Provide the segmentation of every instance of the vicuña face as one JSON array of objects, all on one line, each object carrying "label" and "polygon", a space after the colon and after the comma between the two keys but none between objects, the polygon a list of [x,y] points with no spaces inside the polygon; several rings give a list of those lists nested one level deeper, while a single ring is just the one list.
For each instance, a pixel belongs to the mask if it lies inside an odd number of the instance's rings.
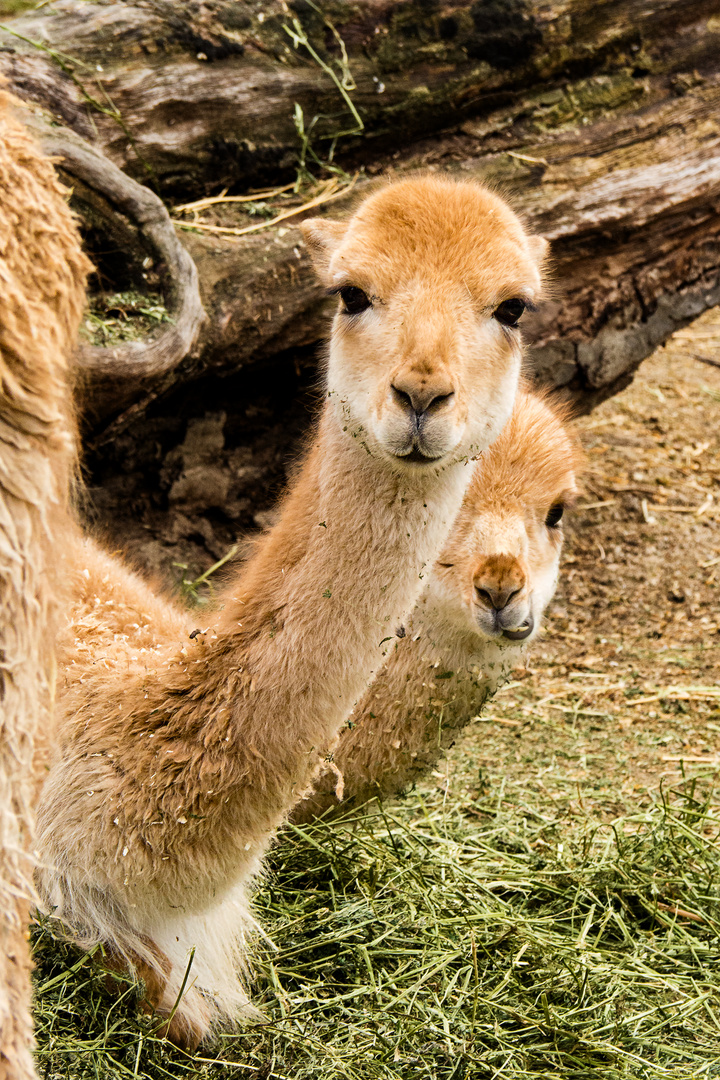
[{"label": "vicu\u00f1a face", "polygon": [[449,541],[435,569],[436,584],[455,623],[501,645],[530,640],[538,631],[545,610],[556,588],[563,537],[562,514],[576,499],[576,472],[583,458],[578,445],[558,417],[542,400],[521,391],[511,419],[500,437],[475,465],[474,475]]},{"label": "vicu\u00f1a face", "polygon": [[321,279],[338,299],[329,352],[328,389],[344,428],[373,455],[386,459],[399,469],[413,471],[476,456],[495,439],[510,416],[522,363],[519,324],[523,311],[539,299],[545,242],[526,233],[515,215],[502,200],[476,183],[425,177],[394,183],[367,198],[347,224],[314,219],[302,227]]}]

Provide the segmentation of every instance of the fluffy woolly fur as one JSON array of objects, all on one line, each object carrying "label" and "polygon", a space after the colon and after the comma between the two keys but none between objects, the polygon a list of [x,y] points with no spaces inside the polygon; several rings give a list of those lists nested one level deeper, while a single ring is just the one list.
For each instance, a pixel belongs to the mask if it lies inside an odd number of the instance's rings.
[{"label": "fluffy woolly fur", "polygon": [[567,423],[567,410],[526,392],[519,393],[511,419],[500,436],[479,459],[451,534],[415,609],[393,645],[388,662],[339,737],[331,767],[322,769],[311,793],[297,804],[291,817],[300,823],[339,806],[344,810],[378,797],[394,796],[429,769],[521,659],[538,632],[544,612],[556,588],[562,544],[562,523],[558,515],[575,501],[577,474],[584,461],[580,445]]},{"label": "fluffy woolly fur", "polygon": [[309,450],[281,507],[280,519],[222,593],[216,607],[193,640],[172,613],[160,619],[152,648],[143,649],[122,633],[103,647],[102,661],[79,645],[63,676],[60,748],[44,788],[38,819],[44,861],[39,883],[46,903],[83,947],[102,943],[113,960],[144,976],[148,1001],[162,1014],[170,1014],[194,949],[187,988],[169,1026],[170,1036],[187,1045],[251,1012],[245,985],[250,890],[270,840],[318,767],[351,710],[387,658],[388,640],[416,603],[426,574],[443,546],[473,470],[467,463],[497,437],[512,411],[521,365],[520,335],[493,315],[510,298],[531,302],[539,295],[545,243],[528,235],[504,201],[477,184],[423,176],[372,193],[346,224],[317,219],[305,223],[304,234],[322,282],[340,297],[328,351],[325,404]]},{"label": "fluffy woolly fur", "polygon": [[27,932],[29,907],[34,895],[32,884],[35,791],[33,781],[36,734],[47,729],[53,678],[53,640],[60,603],[61,572],[56,550],[67,521],[67,496],[74,463],[75,441],[69,393],[68,361],[84,305],[86,264],[63,192],[53,172],[13,114],[13,99],[0,91],[0,975],[0,1077],[21,1080],[34,1077]]}]

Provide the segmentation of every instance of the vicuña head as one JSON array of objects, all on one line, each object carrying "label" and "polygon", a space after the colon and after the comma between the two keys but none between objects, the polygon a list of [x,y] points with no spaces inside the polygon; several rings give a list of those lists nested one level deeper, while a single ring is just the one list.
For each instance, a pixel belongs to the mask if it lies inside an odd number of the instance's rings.
[{"label": "vicu\u00f1a head", "polygon": [[458,623],[464,623],[483,639],[501,645],[530,641],[539,630],[543,614],[556,588],[562,542],[562,514],[576,500],[576,476],[584,457],[578,441],[566,423],[568,410],[550,406],[543,397],[521,392],[512,415],[501,435],[479,460],[454,527],[435,570],[435,589],[445,595],[448,607],[453,606]]},{"label": "vicu\u00f1a head", "polygon": [[562,515],[576,496],[576,476],[584,458],[577,439],[566,424],[567,410],[551,406],[544,398],[520,392],[511,419],[496,442],[476,461],[473,477],[440,559],[386,666],[353,713],[353,726],[342,730],[333,754],[333,769],[319,772],[312,792],[293,810],[293,820],[305,821],[336,806],[342,792],[342,809],[360,805],[377,796],[390,798],[428,770],[521,659],[525,649],[540,628],[542,616],[556,586],[562,543]]},{"label": "vicu\u00f1a head", "polygon": [[330,293],[340,297],[329,350],[328,391],[345,428],[375,456],[381,455],[411,471],[421,466],[445,464],[478,454],[498,435],[510,413],[520,370],[521,354],[518,324],[524,310],[539,299],[546,241],[528,235],[508,205],[480,184],[427,176],[390,184],[368,198],[347,224],[313,218],[302,226],[317,272]]}]

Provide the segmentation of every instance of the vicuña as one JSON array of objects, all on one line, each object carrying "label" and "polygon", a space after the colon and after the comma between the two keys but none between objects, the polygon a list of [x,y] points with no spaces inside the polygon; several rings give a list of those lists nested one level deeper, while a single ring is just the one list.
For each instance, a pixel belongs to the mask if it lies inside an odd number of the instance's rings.
[{"label": "vicu\u00f1a", "polygon": [[69,520],[68,495],[75,462],[75,432],[69,378],[70,359],[85,301],[85,278],[89,264],[82,252],[74,221],[52,168],[13,114],[20,104],[0,90],[0,1078],[30,1080],[35,1076],[30,1008],[30,962],[27,929],[33,891],[35,778],[37,745],[47,734],[53,686],[54,636],[64,603],[61,553]]},{"label": "vicu\u00f1a", "polygon": [[306,821],[332,808],[350,809],[376,797],[387,798],[396,795],[430,768],[518,663],[537,633],[545,610],[556,588],[563,537],[561,518],[576,496],[576,477],[584,459],[578,440],[566,424],[566,411],[540,397],[520,392],[510,421],[494,444],[479,459],[456,522],[416,608],[394,642],[389,660],[342,731],[333,755],[333,766],[320,771],[314,791],[298,803],[292,814],[294,821]]},{"label": "vicu\u00f1a", "polygon": [[214,1027],[251,1011],[243,983],[250,916],[249,891],[269,842],[388,654],[388,639],[412,609],[460,506],[475,457],[497,437],[512,411],[521,366],[520,315],[539,296],[545,242],[529,236],[503,200],[476,183],[423,176],[386,186],[366,199],[346,224],[316,218],[302,227],[319,277],[338,300],[326,365],[326,399],[312,443],[281,508],[280,520],[220,596],[216,609],[194,638],[170,619],[160,623],[163,640],[146,653],[119,640],[100,659],[82,658],[65,669],[59,751],[45,785],[39,812],[43,896],[74,938],[87,948],[101,941],[112,957],[144,976],[149,1000],[163,1015],[171,1012],[194,948],[188,986],[168,1031],[190,1046]]}]

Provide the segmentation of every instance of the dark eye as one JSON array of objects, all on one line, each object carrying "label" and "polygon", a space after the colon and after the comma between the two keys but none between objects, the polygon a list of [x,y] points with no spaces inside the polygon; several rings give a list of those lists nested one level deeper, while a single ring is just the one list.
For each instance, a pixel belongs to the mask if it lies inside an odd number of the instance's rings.
[{"label": "dark eye", "polygon": [[564,507],[562,503],[558,503],[551,507],[546,517],[545,523],[548,528],[555,528],[559,524],[564,512]]},{"label": "dark eye", "polygon": [[371,301],[363,290],[355,286],[344,286],[339,290],[344,306],[345,313],[353,315],[361,313],[371,306]]},{"label": "dark eye", "polygon": [[500,304],[492,316],[504,326],[513,327],[517,326],[519,320],[526,308],[526,303],[522,300],[518,298],[513,298],[507,300]]}]

